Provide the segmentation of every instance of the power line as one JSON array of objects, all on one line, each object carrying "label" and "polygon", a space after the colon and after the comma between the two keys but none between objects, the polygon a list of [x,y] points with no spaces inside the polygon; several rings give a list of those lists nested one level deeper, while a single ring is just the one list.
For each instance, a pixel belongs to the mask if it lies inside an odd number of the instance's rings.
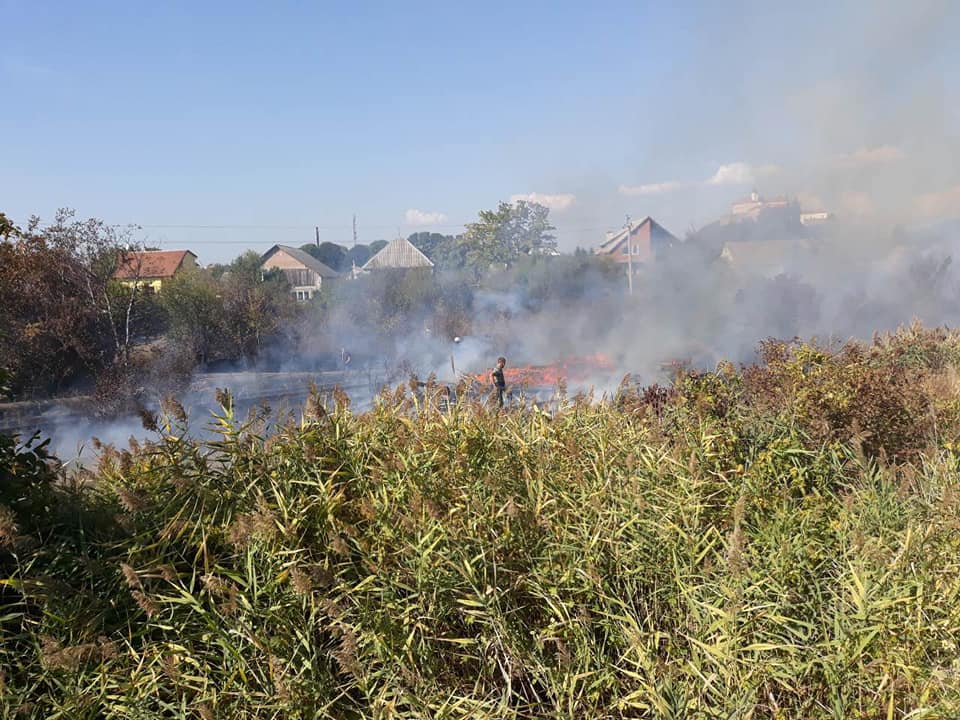
[{"label": "power line", "polygon": [[[239,245],[271,245],[276,244],[276,239],[254,239],[250,240],[244,239],[240,240],[236,239],[191,239],[188,243],[197,245],[208,244]],[[304,242],[303,244],[312,244]]]},{"label": "power line", "polygon": [[[146,229],[179,229],[202,230],[308,230],[312,229],[331,230],[351,230],[353,225],[278,225],[256,224],[188,224],[166,223],[159,224],[145,223],[109,223],[108,227],[119,229],[141,230]],[[363,228],[372,229],[396,229],[396,224],[383,224],[379,225],[364,225]],[[470,223],[462,223],[460,224],[445,224],[431,225],[430,228],[461,228]],[[56,226],[51,222],[40,222],[36,227],[47,228]],[[421,226],[406,226],[412,228]]]},{"label": "power line", "polygon": [[[113,225],[112,227],[118,227],[144,229],[246,229],[269,230],[307,230],[315,228],[326,230],[346,230],[351,229],[351,225],[246,225],[242,224],[220,225],[206,224],[202,225],[182,224],[142,224],[134,223]],[[396,228],[396,224],[386,225],[364,225],[363,228],[376,229],[387,229]],[[465,227],[465,224],[432,225],[433,228],[454,228]]]},{"label": "power line", "polygon": [[[117,224],[110,227],[137,229],[159,229],[240,230],[308,230],[312,229],[331,230],[353,230],[351,225],[299,225],[295,226],[273,225],[198,225],[176,224]],[[600,227],[565,227],[560,230],[563,232],[601,232],[614,229],[608,226]],[[471,223],[424,226],[406,226],[411,229],[421,227],[421,230],[411,230],[415,232],[428,232],[432,229],[443,228],[464,228]],[[397,228],[396,224],[386,224],[384,225],[364,225],[363,228],[369,229],[388,230]]]},{"label": "power line", "polygon": [[[216,239],[190,238],[189,244],[204,245],[272,245],[277,243],[276,238],[266,239]],[[610,228],[580,228],[566,231],[564,233],[569,233],[604,232]],[[306,242],[301,244],[310,244]]]},{"label": "power line", "polygon": [[[300,231],[319,230],[356,232],[358,228],[353,225],[281,225],[259,224],[186,224],[170,223],[152,224],[130,223],[113,223],[108,226],[117,229],[140,230],[245,230],[268,231]],[[560,229],[561,234],[580,233],[598,233],[616,229],[608,226],[564,227]],[[439,229],[462,229],[471,223],[449,224],[441,224],[426,226],[406,226],[413,232],[428,232]],[[272,240],[237,240],[192,239],[191,242],[204,243],[223,243],[270,244]],[[397,230],[396,224],[381,224],[377,225],[365,225],[361,227],[370,230]],[[37,227],[45,229],[53,226],[53,223],[40,223]]]}]

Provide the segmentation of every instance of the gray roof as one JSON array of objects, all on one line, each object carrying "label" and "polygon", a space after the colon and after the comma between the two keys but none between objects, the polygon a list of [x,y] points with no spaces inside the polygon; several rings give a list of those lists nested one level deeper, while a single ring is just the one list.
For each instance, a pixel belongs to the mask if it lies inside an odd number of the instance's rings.
[{"label": "gray roof", "polygon": [[405,238],[397,238],[389,243],[366,262],[362,270],[431,267],[435,264],[424,254]]},{"label": "gray roof", "polygon": [[297,248],[278,244],[269,249],[261,258],[261,262],[265,262],[270,257],[277,252],[281,250],[295,259],[307,268],[313,271],[322,278],[335,278],[340,277],[340,274],[308,253]]}]

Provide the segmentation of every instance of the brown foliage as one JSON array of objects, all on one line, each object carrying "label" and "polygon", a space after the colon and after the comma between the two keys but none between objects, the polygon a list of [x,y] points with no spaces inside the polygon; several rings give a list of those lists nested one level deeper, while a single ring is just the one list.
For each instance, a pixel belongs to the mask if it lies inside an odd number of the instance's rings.
[{"label": "brown foliage", "polygon": [[82,299],[88,296],[89,275],[77,258],[64,248],[53,246],[40,236],[27,235],[14,242],[0,242],[0,365],[10,369],[14,393],[44,394],[59,390],[83,372],[99,369],[109,360],[109,347],[102,341],[96,309]]},{"label": "brown foliage", "polygon": [[812,344],[788,343],[770,340],[761,345],[762,364],[745,368],[742,375],[744,398],[753,408],[790,419],[814,445],[836,442],[858,441],[866,454],[896,456],[915,452],[925,445],[935,428],[935,418],[931,410],[934,399],[928,395],[926,379],[930,368],[902,362],[904,346],[900,342],[888,347],[877,343],[872,348],[851,340],[833,353]]}]

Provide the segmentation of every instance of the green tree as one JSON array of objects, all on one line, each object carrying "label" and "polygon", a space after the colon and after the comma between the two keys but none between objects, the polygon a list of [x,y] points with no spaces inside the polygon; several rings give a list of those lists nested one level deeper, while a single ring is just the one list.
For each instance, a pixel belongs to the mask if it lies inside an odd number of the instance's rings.
[{"label": "green tree", "polygon": [[440,271],[459,271],[465,266],[466,247],[462,241],[462,236],[443,235],[438,233],[420,232],[411,234],[408,238],[410,242],[434,262],[436,269]]},{"label": "green tree", "polygon": [[493,267],[506,267],[523,256],[546,254],[556,249],[556,241],[552,233],[555,228],[549,222],[549,208],[538,204],[519,201],[513,204],[502,201],[497,209],[481,211],[477,222],[469,224],[460,241],[464,265],[480,276]]},{"label": "green tree", "polygon": [[220,280],[220,287],[223,304],[224,331],[225,339],[229,344],[220,351],[252,359],[260,354],[265,342],[279,333],[296,312],[295,302],[289,291],[289,286],[281,272],[273,272],[261,277],[260,257],[256,252],[248,251],[233,261]]},{"label": "green tree", "polygon": [[84,298],[87,304],[96,311],[104,333],[113,345],[112,363],[118,373],[126,373],[130,370],[131,350],[137,340],[157,328],[158,312],[153,298],[137,286],[125,287],[112,278],[120,262],[130,266],[137,272],[135,253],[143,248],[131,238],[130,228],[118,228],[95,218],[76,220],[74,210],[60,208],[51,224],[40,231],[38,218],[32,218],[28,227],[30,233],[37,234],[51,247],[77,260],[83,276]]},{"label": "green tree", "polygon": [[452,242],[456,242],[456,238],[452,236],[423,231],[424,232],[415,232],[408,236],[408,241],[416,247],[428,257],[432,260],[437,250]]},{"label": "green tree", "polygon": [[348,249],[338,244],[329,242],[324,242],[319,245],[313,244],[308,244],[302,245],[300,249],[309,254],[332,269],[338,272],[342,272],[349,269]]},{"label": "green tree", "polygon": [[369,259],[387,245],[387,241],[383,240],[378,240],[367,245],[358,243],[347,250],[343,271],[350,270],[354,265],[358,268],[362,267]]},{"label": "green tree", "polygon": [[557,250],[556,238],[552,233],[556,228],[549,223],[549,208],[540,204],[518,201],[513,206],[507,227],[506,239],[509,247],[515,256],[551,254]]},{"label": "green tree", "polygon": [[230,276],[240,278],[246,283],[255,283],[260,279],[262,274],[261,265],[261,257],[256,251],[248,250],[236,258],[228,265],[227,265],[222,277]]},{"label": "green tree", "polygon": [[164,284],[161,300],[161,304],[165,313],[171,337],[191,351],[197,362],[203,364],[228,354],[223,352],[227,334],[225,328],[225,308],[220,286],[210,272],[202,268],[190,267],[184,269]]}]

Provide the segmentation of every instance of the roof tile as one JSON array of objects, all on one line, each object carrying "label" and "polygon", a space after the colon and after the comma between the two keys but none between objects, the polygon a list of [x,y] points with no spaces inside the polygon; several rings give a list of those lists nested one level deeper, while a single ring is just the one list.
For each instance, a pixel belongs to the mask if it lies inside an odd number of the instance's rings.
[{"label": "roof tile", "polygon": [[153,279],[163,279],[172,277],[181,266],[187,254],[195,256],[190,250],[174,250],[170,251],[150,251],[122,253],[118,259],[118,266],[113,277],[120,280]]}]

